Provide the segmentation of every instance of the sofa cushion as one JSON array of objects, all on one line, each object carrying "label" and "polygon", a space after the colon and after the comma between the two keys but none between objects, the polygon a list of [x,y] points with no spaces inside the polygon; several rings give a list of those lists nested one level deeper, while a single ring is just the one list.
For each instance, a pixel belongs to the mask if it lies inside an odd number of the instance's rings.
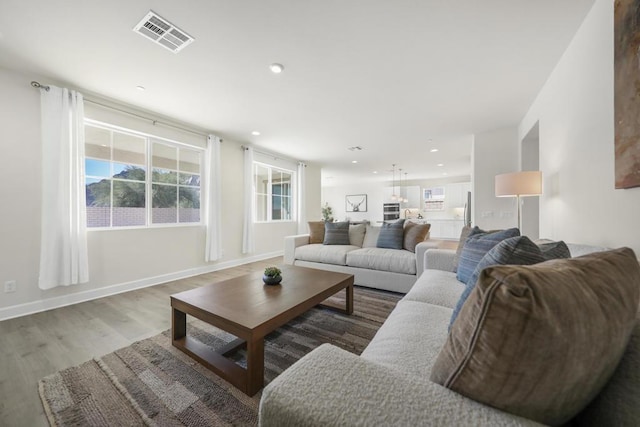
[{"label": "sofa cushion", "polygon": [[484,269],[475,288],[464,305],[431,371],[431,380],[473,399],[495,407],[545,424],[556,425],[566,423],[583,409],[603,388],[621,360],[635,324],[640,298],[640,266],[631,248],[623,248],[574,258],[548,261],[530,266],[497,266]]},{"label": "sofa cushion", "polygon": [[324,239],[325,231],[325,221],[309,221],[308,224],[310,237],[309,238],[309,243],[312,244],[323,243]]},{"label": "sofa cushion", "polygon": [[351,251],[359,249],[357,246],[345,245],[334,245],[312,244],[297,247],[295,250],[295,259],[305,261],[339,265],[346,265],[346,256]]},{"label": "sofa cushion", "polygon": [[403,232],[403,244],[402,248],[411,252],[415,252],[415,248],[417,244],[425,240],[429,232],[430,224],[419,224],[411,222],[406,222]]},{"label": "sofa cushion", "polygon": [[457,280],[454,272],[432,269],[426,269],[418,279],[408,293],[403,297],[403,301],[413,301],[422,302],[445,307],[452,309],[456,306],[465,287],[462,283]]},{"label": "sofa cushion", "polygon": [[346,222],[325,222],[325,235],[323,243],[325,245],[350,245],[349,234],[349,222],[345,221]]},{"label": "sofa cushion", "polygon": [[447,324],[451,309],[430,304],[412,301],[400,301],[377,332],[374,338],[361,354],[362,357],[415,377],[427,378],[434,362],[447,337]]},{"label": "sofa cushion", "polygon": [[613,375],[605,387],[598,395],[577,418],[575,425],[587,427],[596,427],[608,425],[613,426],[632,426],[637,425],[640,418],[640,368],[640,318],[636,322],[635,327],[622,359]]},{"label": "sofa cushion", "polygon": [[[545,261],[545,258],[542,253],[540,248],[526,236],[517,236],[503,240],[486,253],[477,265],[475,270],[466,284],[463,292],[453,311],[450,324],[453,324],[461,308],[476,285],[477,280],[482,270],[487,267],[495,265],[530,265]],[[560,251],[555,251],[552,249],[548,251],[550,256],[557,252],[561,255]]]},{"label": "sofa cushion", "polygon": [[408,274],[416,275],[416,261],[415,254],[404,250],[397,250],[381,248],[362,248],[348,252],[346,258],[346,265],[353,267],[394,272]]},{"label": "sofa cushion", "polygon": [[363,242],[365,237],[366,224],[359,224],[355,225],[349,225],[349,237],[350,245],[361,247],[363,246]]},{"label": "sofa cushion", "polygon": [[381,228],[382,227],[376,227],[368,225],[367,224],[366,229],[365,236],[362,247],[367,247],[376,248],[377,242]]},{"label": "sofa cushion", "polygon": [[457,268],[457,279],[466,284],[475,270],[477,265],[487,252],[504,239],[520,235],[519,229],[515,228],[493,232],[484,232],[475,226],[466,240],[462,249]]},{"label": "sofa cushion", "polygon": [[384,223],[381,228],[378,238],[377,242],[376,247],[380,248],[399,249],[403,249],[403,231],[404,219],[400,219],[393,223]]}]

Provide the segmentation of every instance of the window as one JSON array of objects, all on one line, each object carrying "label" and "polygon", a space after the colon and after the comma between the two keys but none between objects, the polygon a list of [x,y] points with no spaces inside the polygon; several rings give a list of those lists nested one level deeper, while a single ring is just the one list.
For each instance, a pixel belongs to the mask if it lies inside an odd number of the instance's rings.
[{"label": "window", "polygon": [[254,162],[255,216],[255,221],[259,222],[278,221],[289,221],[293,220],[293,195],[292,184],[294,177],[294,172],[289,170],[282,169],[258,162]]},{"label": "window", "polygon": [[156,224],[200,223],[200,185],[202,150],[185,146],[151,136],[87,121],[85,125],[85,180],[86,190],[87,224],[88,228],[98,228],[144,226]]}]

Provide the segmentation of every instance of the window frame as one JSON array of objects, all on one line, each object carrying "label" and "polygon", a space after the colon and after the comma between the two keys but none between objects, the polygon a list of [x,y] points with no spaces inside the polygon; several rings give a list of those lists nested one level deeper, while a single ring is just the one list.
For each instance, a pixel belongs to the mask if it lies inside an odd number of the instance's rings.
[{"label": "window frame", "polygon": [[[297,214],[297,199],[296,194],[297,176],[297,172],[293,170],[260,161],[254,160],[252,169],[253,187],[252,202],[254,206],[253,218],[253,222],[258,224],[277,223],[289,223],[296,222]],[[287,173],[291,175],[290,196],[285,196],[290,199],[291,212],[290,219],[272,219],[273,207],[273,183],[272,178],[274,170]],[[265,193],[259,192],[255,185],[258,166],[268,170],[267,190],[266,197],[267,201],[266,206],[266,220],[258,220],[258,212],[257,195],[265,195]]]},{"label": "window frame", "polygon": [[[83,124],[83,131],[87,125],[110,131],[116,131],[145,139],[145,221],[144,225],[113,226],[113,176],[109,177],[111,184],[111,200],[109,217],[111,225],[103,227],[92,227],[86,226],[87,231],[131,230],[140,229],[202,226],[204,222],[204,211],[206,192],[206,182],[202,179],[205,175],[205,158],[206,148],[143,132],[85,117]],[[160,143],[186,149],[200,152],[200,222],[179,222],[179,211],[175,223],[152,223],[153,195],[152,191],[153,181],[153,166],[152,157],[153,153],[152,146],[154,141]],[[117,163],[113,159],[113,135],[112,133],[110,164]],[[87,174],[85,169],[83,180],[85,188]],[[85,152],[84,159],[105,160],[88,157]],[[129,180],[119,179],[117,180],[129,182]],[[179,210],[179,201],[175,208]],[[143,181],[130,181],[134,183]],[[176,187],[181,186],[177,183]]]}]

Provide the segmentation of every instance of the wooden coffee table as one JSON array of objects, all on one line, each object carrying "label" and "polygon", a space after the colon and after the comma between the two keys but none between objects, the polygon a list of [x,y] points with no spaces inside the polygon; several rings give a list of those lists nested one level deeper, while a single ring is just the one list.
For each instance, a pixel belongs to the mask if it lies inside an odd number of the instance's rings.
[{"label": "wooden coffee table", "polygon": [[[271,332],[343,289],[346,293],[346,308],[328,307],[348,314],[353,313],[353,275],[286,265],[281,267],[283,279],[281,285],[264,285],[262,281],[262,271],[171,295],[172,319],[172,343],[176,347],[198,361],[248,395],[252,396],[262,388],[264,383],[264,337]],[[216,351],[187,335],[186,320],[188,314],[234,335],[239,338]],[[243,368],[224,356],[242,347],[246,348],[247,369]]]}]

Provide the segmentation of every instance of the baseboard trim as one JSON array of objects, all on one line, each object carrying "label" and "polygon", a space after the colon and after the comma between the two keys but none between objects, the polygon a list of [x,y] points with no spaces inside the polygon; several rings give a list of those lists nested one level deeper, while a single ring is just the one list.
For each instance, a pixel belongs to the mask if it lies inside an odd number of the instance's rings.
[{"label": "baseboard trim", "polygon": [[72,294],[29,302],[8,307],[0,308],[0,321],[11,319],[92,300],[117,294],[194,276],[238,266],[283,255],[283,251],[277,251],[218,263],[213,265],[200,267],[137,280],[90,290],[77,292]]}]

